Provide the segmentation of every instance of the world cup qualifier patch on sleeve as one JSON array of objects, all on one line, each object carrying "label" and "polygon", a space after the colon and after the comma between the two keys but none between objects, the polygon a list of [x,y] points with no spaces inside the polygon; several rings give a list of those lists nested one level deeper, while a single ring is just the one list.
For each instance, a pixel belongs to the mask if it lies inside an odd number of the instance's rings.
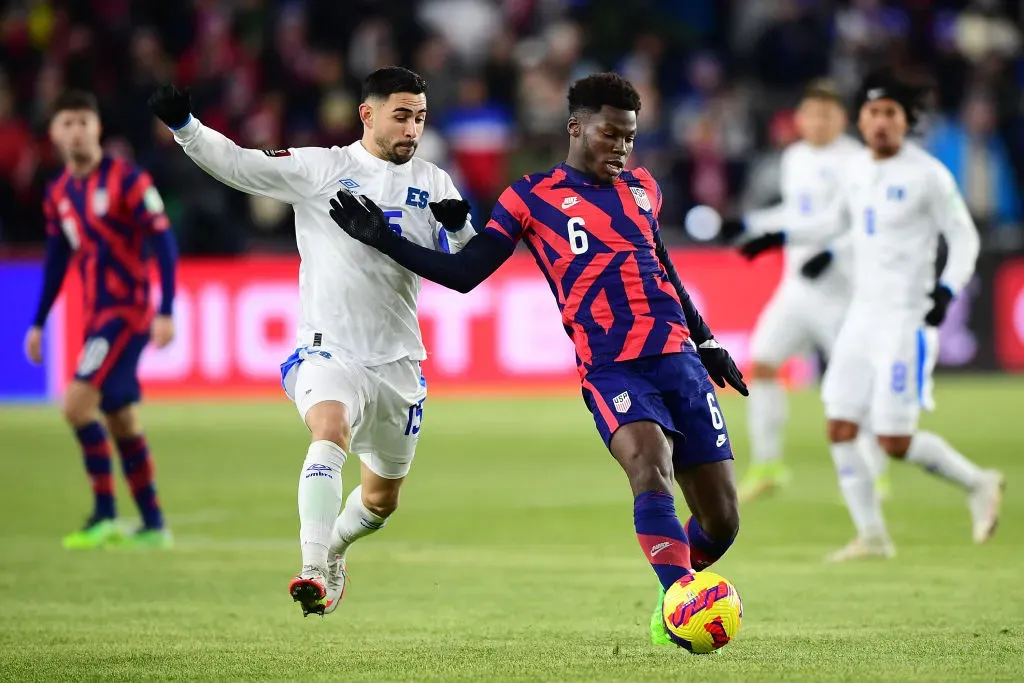
[{"label": "world cup qualifier patch on sleeve", "polygon": [[278,149],[274,150],[270,149],[264,149],[263,152],[266,156],[271,157],[286,157],[291,155],[290,151],[286,149]]}]

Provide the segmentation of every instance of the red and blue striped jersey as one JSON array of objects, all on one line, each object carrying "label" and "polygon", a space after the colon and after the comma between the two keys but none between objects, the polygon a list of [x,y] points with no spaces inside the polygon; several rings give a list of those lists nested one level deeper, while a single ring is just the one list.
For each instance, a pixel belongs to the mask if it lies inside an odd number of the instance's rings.
[{"label": "red and blue striped jersey", "polygon": [[565,330],[574,343],[581,377],[594,367],[607,363],[682,351],[689,335],[680,299],[656,253],[654,238],[663,196],[650,172],[643,168],[623,172],[611,184],[601,184],[562,163],[548,172],[525,176],[503,192],[484,230],[514,245],[524,239],[557,300]]},{"label": "red and blue striped jersey", "polygon": [[169,229],[162,201],[148,173],[129,161],[105,157],[93,172],[84,177],[75,177],[67,170],[48,184],[43,207],[49,236],[63,236],[75,253],[82,279],[87,330],[98,328],[113,318],[125,319],[134,329],[142,331],[148,328],[153,314],[150,298],[151,254],[147,239],[151,234]]}]

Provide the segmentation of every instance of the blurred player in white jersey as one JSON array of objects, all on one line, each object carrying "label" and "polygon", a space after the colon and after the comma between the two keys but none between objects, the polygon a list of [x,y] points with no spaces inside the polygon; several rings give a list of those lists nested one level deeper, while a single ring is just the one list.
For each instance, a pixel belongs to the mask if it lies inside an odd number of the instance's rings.
[{"label": "blurred player in white jersey", "polygon": [[[751,344],[752,372],[748,418],[752,462],[739,486],[740,501],[748,501],[784,483],[789,478],[782,461],[782,438],[787,416],[787,396],[777,374],[787,359],[816,350],[829,355],[849,304],[852,249],[848,238],[831,239],[834,230],[825,229],[821,240],[785,246],[785,267],[781,282],[756,323]],[[740,222],[727,222],[723,230],[729,238],[740,230],[750,236],[785,229],[793,216],[809,216],[822,212],[834,203],[842,176],[851,156],[863,150],[863,145],[843,134],[847,120],[840,96],[831,83],[822,79],[808,84],[795,117],[802,140],[786,148],[781,161],[781,204],[746,214]],[[860,443],[877,463],[886,463],[869,434],[863,434]]]},{"label": "blurred player in white jersey", "polygon": [[[822,387],[832,452],[844,497],[858,534],[851,543],[827,558],[831,561],[890,556],[895,552],[887,531],[869,463],[855,445],[859,429],[871,427],[882,449],[894,458],[911,462],[960,486],[967,494],[974,542],[988,541],[995,529],[1001,505],[1003,474],[978,467],[936,434],[916,429],[921,407],[931,410],[932,371],[936,360],[938,329],[954,296],[966,286],[972,276],[979,249],[978,234],[951,174],[938,160],[904,138],[915,120],[916,89],[881,71],[866,78],[858,99],[858,126],[869,148],[848,163],[836,204],[827,211],[825,223],[837,232],[848,224],[854,251],[853,291],[850,305],[835,345]],[[793,221],[785,232],[766,233],[741,248],[748,257],[783,244],[819,239],[823,218],[817,216]],[[934,274],[939,235],[946,237],[948,260],[938,280]]]},{"label": "blurred player in white jersey", "polygon": [[[383,209],[394,232],[423,246],[453,252],[474,235],[469,219],[469,203],[462,199],[447,174],[431,163],[413,158],[427,117],[426,84],[417,74],[399,67],[386,67],[368,75],[358,112],[364,128],[362,140],[345,147],[259,150],[241,148],[191,115],[190,97],[170,85],[159,89],[150,100],[151,110],[173,130],[176,141],[197,164],[221,182],[245,192],[290,203],[294,206],[296,237],[301,260],[299,279],[301,314],[295,353],[281,365],[282,383],[311,433],[311,443],[301,470],[298,489],[302,570],[289,583],[289,594],[302,605],[303,614],[334,612],[345,590],[347,549],[354,541],[381,528],[397,507],[400,487],[410,468],[420,431],[426,388],[419,365],[426,356],[416,314],[421,278],[376,251],[346,237],[328,216],[329,201],[340,187],[369,198]],[[361,484],[350,492],[342,509],[342,466],[351,452],[361,458]]]}]

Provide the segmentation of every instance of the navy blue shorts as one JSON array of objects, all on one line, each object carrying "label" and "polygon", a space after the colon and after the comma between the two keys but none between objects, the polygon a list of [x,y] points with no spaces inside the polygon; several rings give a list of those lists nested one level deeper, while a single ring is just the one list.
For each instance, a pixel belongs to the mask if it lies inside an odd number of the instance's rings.
[{"label": "navy blue shorts", "polygon": [[148,331],[142,333],[122,319],[115,318],[90,331],[83,345],[74,379],[88,383],[97,388],[101,394],[101,410],[105,413],[111,413],[140,400],[141,392],[137,371],[142,352],[150,338]]},{"label": "navy blue shorts", "polygon": [[583,381],[583,396],[606,446],[621,425],[644,420],[655,422],[674,437],[673,463],[677,468],[685,468],[704,463],[727,460],[733,457],[726,426],[713,385],[695,350],[602,365],[589,372]]}]

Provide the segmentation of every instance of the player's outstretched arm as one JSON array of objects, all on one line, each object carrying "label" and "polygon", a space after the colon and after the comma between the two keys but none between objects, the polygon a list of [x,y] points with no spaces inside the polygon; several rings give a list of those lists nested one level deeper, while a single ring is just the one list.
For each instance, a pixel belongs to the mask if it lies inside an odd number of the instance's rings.
[{"label": "player's outstretched arm", "polygon": [[749,395],[742,374],[729,354],[714,338],[710,329],[702,318],[684,287],[658,231],[654,235],[656,253],[680,299],[684,314],[691,337],[697,345],[701,360],[708,372],[709,376],[719,387],[724,388],[727,383],[744,396]]},{"label": "player's outstretched arm", "polygon": [[343,188],[331,202],[330,217],[351,237],[385,254],[404,267],[420,276],[454,290],[465,293],[473,289],[498,269],[513,251],[497,238],[484,234],[473,237],[463,249],[452,255],[423,247],[401,237],[391,230],[382,211],[365,195],[355,196]]},{"label": "player's outstretched arm", "polygon": [[191,99],[188,91],[181,92],[173,85],[161,86],[150,98],[148,103],[153,113],[173,131],[175,140],[198,166],[222,183],[247,193],[271,198],[291,204],[315,196],[326,184],[309,165],[301,150],[284,150],[270,151],[242,148],[220,133],[203,125],[192,113]]},{"label": "player's outstretched arm", "polygon": [[980,248],[980,240],[975,224],[951,174],[944,167],[939,169],[937,181],[932,185],[932,194],[930,198],[931,215],[947,241],[948,255],[946,264],[932,294],[934,305],[924,320],[928,325],[937,326],[943,322],[947,310],[955,295],[967,285],[974,273]]},{"label": "player's outstretched arm", "polygon": [[752,259],[769,250],[788,244],[826,244],[844,234],[850,228],[850,223],[846,201],[841,192],[837,192],[834,200],[820,210],[806,215],[787,206],[783,212],[773,209],[751,212],[744,216],[742,223],[745,232],[756,236],[743,244],[740,248],[740,253],[748,259]]}]

